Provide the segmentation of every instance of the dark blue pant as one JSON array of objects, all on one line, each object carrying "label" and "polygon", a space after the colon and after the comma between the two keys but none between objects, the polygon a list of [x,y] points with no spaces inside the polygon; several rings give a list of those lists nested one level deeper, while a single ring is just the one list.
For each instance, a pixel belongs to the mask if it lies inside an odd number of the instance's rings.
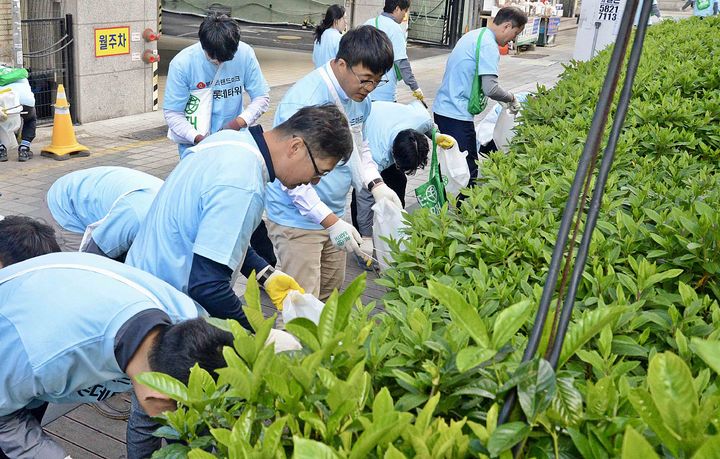
[{"label": "dark blue pant", "polygon": [[439,129],[440,133],[452,136],[456,141],[460,151],[468,151],[466,159],[469,167],[470,175],[470,181],[468,186],[473,186],[477,180],[478,174],[478,168],[477,161],[478,157],[476,133],[474,123],[470,121],[459,120],[443,116],[438,114],[434,114],[434,120]]}]

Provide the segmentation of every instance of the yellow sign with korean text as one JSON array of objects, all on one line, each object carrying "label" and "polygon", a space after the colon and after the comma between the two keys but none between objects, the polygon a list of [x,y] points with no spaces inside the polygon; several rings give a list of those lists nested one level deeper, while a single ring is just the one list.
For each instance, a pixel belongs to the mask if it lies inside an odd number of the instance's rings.
[{"label": "yellow sign with korean text", "polygon": [[95,34],[95,57],[101,57],[130,54],[130,37],[129,26],[120,26],[109,28],[97,28],[94,30]]}]

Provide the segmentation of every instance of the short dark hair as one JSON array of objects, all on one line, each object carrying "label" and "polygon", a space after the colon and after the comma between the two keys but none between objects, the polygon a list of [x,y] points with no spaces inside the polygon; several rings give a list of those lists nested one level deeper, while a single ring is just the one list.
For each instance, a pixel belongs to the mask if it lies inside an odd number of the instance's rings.
[{"label": "short dark hair", "polygon": [[429,146],[427,137],[423,134],[413,129],[406,129],[398,133],[393,142],[392,153],[396,167],[404,173],[410,175],[414,174],[417,170],[425,167],[428,160]]},{"label": "short dark hair", "polygon": [[407,10],[410,6],[410,0],[385,0],[383,11],[386,13],[393,13],[396,7],[398,7],[402,10]]},{"label": "short dark hair", "polygon": [[211,59],[216,59],[221,62],[224,62],[232,60],[238,48],[240,37],[240,30],[236,21],[226,15],[217,13],[211,13],[201,23],[198,34],[201,45]]},{"label": "short dark hair", "polygon": [[325,16],[323,20],[320,24],[315,27],[314,34],[315,40],[320,44],[322,35],[325,31],[333,26],[335,21],[342,19],[345,15],[345,8],[340,5],[335,4],[328,7]]},{"label": "short dark hair", "polygon": [[26,216],[8,216],[0,221],[0,262],[4,267],[38,256],[61,251],[55,236],[55,230],[48,225]]},{"label": "short dark hair", "polygon": [[303,138],[316,157],[337,159],[341,162],[347,162],[353,150],[353,140],[346,116],[333,104],[326,104],[304,107],[299,110],[284,122],[275,128],[287,136],[295,135]]},{"label": "short dark hair", "polygon": [[527,15],[523,11],[516,7],[504,7],[499,10],[492,22],[497,25],[501,25],[506,22],[511,22],[513,27],[513,28],[522,27],[526,25],[527,21]]},{"label": "short dark hair", "polygon": [[337,59],[342,59],[351,67],[359,64],[363,65],[374,74],[385,74],[393,66],[394,56],[391,42],[386,34],[382,31],[370,25],[364,25],[347,31],[341,39],[337,55]]},{"label": "short dark hair", "polygon": [[202,368],[212,374],[216,370],[227,366],[222,353],[223,346],[233,346],[233,335],[212,325],[203,318],[196,318],[169,325],[160,326],[156,337],[148,356],[148,362],[152,371],[164,373],[186,384],[189,378],[190,370],[196,363]]}]

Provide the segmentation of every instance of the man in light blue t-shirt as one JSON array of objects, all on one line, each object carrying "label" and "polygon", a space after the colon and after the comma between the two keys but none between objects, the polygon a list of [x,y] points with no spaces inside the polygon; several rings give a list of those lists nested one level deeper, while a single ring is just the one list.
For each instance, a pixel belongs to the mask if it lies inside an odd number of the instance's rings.
[{"label": "man in light blue t-shirt", "polygon": [[[384,101],[374,101],[372,105],[372,111],[365,125],[368,135],[368,140],[373,158],[384,181],[398,196],[403,207],[405,206],[405,198],[407,179],[406,174],[410,176],[427,165],[429,150],[429,142],[434,124],[429,112],[417,100],[408,105]],[[364,189],[354,192],[351,207],[354,222],[366,245],[372,234],[373,215],[372,206],[376,203],[371,193]]]},{"label": "man in light blue t-shirt", "polygon": [[[205,137],[224,128],[237,130],[253,124],[269,107],[269,86],[265,80],[254,52],[250,46],[240,41],[240,31],[236,21],[224,15],[211,14],[203,20],[198,31],[199,42],[180,51],[170,63],[163,102],[163,113],[169,128],[168,137],[178,143],[179,154],[182,160],[187,148],[198,143]],[[212,112],[209,132],[202,132],[186,118],[186,111],[193,92],[198,90],[212,91]],[[243,91],[250,96],[251,102],[247,107],[243,107]]]},{"label": "man in light blue t-shirt", "polygon": [[371,18],[364,24],[376,27],[386,33],[392,44],[394,59],[393,67],[382,78],[388,82],[372,91],[369,98],[373,101],[386,101],[393,102],[397,101],[396,90],[398,81],[402,79],[410,88],[414,97],[424,102],[424,95],[416,80],[408,59],[405,33],[400,25],[410,8],[410,0],[385,0],[383,11],[380,15]]},{"label": "man in light blue t-shirt", "polygon": [[[234,345],[232,335],[211,325],[199,316],[206,314],[191,299],[168,284],[143,271],[93,254],[64,252],[39,256],[0,269],[0,352],[3,356],[0,377],[0,457],[27,457],[53,459],[69,457],[62,447],[43,431],[40,422],[48,403],[97,403],[116,393],[135,389],[136,400],[152,416],[176,409],[176,403],[167,396],[137,382],[134,377],[142,372],[155,371],[168,374],[187,384],[190,369],[196,362],[209,373],[226,365],[221,353],[222,347]],[[155,437],[153,448],[140,450],[132,440],[132,433],[128,424],[127,458],[149,457],[161,440]]]},{"label": "man in light blue t-shirt", "polygon": [[285,95],[276,110],[275,125],[280,124],[304,106],[325,103],[334,103],[344,112],[353,133],[355,150],[353,155],[356,162],[339,166],[313,186],[302,186],[290,191],[277,181],[268,186],[266,207],[268,220],[268,232],[276,251],[279,268],[291,275],[310,293],[322,300],[327,299],[335,288],[340,288],[344,279],[347,252],[360,256],[372,252],[372,246],[362,250],[360,245],[363,241],[356,229],[342,218],[350,188],[367,188],[377,200],[389,199],[400,204],[398,197],[383,181],[371,154],[364,127],[371,110],[371,103],[367,96],[380,83],[382,76],[392,65],[392,48],[386,34],[371,26],[361,26],[346,33],[341,40],[336,58],[302,78]]},{"label": "man in light blue t-shirt", "polygon": [[[520,104],[512,93],[501,88],[498,83],[498,69],[500,56],[498,46],[504,46],[522,32],[527,22],[526,14],[514,6],[500,9],[488,28],[476,29],[465,34],[456,44],[447,61],[443,79],[433,104],[434,120],[441,132],[451,136],[457,141],[460,151],[468,151],[467,160],[471,176],[470,187],[477,178],[478,170],[477,161],[478,157],[476,137],[472,114],[468,111],[468,103],[471,95],[474,78],[480,78],[484,96],[497,101],[509,104],[511,111],[517,112],[520,108]],[[479,52],[479,60],[475,55],[480,35],[482,34]]]},{"label": "man in light blue t-shirt", "polygon": [[163,182],[161,179],[139,171],[122,167],[103,166],[75,171],[65,175],[54,182],[47,194],[47,206],[54,220],[62,229],[74,233],[85,234],[79,250],[97,254],[122,261],[130,247],[141,224]]}]

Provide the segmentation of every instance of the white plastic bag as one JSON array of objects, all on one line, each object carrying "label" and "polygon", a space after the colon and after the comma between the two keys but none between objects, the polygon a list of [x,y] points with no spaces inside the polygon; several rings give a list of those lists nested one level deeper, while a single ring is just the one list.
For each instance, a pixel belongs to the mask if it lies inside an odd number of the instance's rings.
[{"label": "white plastic bag", "polygon": [[292,320],[299,317],[305,318],[310,320],[316,324],[319,324],[320,316],[324,307],[326,305],[311,294],[303,294],[298,291],[291,291],[286,297],[283,302],[283,309],[282,311],[283,323],[287,324]]},{"label": "white plastic bag", "polygon": [[402,233],[405,227],[404,214],[406,212],[394,203],[387,199],[383,199],[373,205],[372,209],[374,213],[373,218],[373,241],[377,259],[381,271],[387,269],[390,259],[390,248],[388,242],[382,238],[401,240],[406,236]]},{"label": "white plastic bag", "polygon": [[515,135],[514,129],[517,116],[510,114],[509,109],[503,108],[500,113],[493,132],[493,139],[498,150],[503,152],[507,152],[509,147],[510,142]]},{"label": "white plastic bag", "polygon": [[364,187],[363,172],[363,168],[360,149],[362,146],[363,141],[362,132],[362,125],[357,125],[350,128],[353,140],[353,150],[349,160],[348,161],[348,165],[351,171],[352,181],[352,185],[356,192],[360,192]]},{"label": "white plastic bag", "polygon": [[500,112],[503,108],[499,104],[495,103],[493,107],[480,122],[477,123],[475,127],[478,152],[482,146],[486,145],[493,140],[493,134]]},{"label": "white plastic bag", "polygon": [[288,351],[301,350],[302,346],[298,340],[291,334],[282,330],[272,329],[265,343],[266,346],[274,342],[275,348],[275,353],[278,353]]},{"label": "white plastic bag", "polygon": [[0,106],[8,110],[8,118],[4,122],[0,123],[0,143],[4,145],[8,151],[18,146],[17,138],[15,134],[21,127],[21,121],[20,112],[23,110],[20,104],[18,95],[13,91],[9,89],[5,89],[0,94]]},{"label": "white plastic bag", "polygon": [[461,152],[460,151],[456,141],[450,149],[446,150],[438,146],[438,157],[443,178],[446,180],[445,187],[446,192],[457,195],[460,190],[468,185],[470,177],[469,167],[466,159],[467,155],[467,151]]}]

